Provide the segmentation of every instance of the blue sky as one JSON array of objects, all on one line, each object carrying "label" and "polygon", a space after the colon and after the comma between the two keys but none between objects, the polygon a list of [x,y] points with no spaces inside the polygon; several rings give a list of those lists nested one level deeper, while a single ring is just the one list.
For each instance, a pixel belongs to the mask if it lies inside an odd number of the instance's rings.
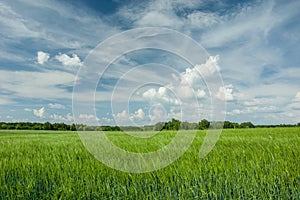
[{"label": "blue sky", "polygon": [[[74,83],[78,70],[84,67],[86,56],[101,42],[114,35],[133,28],[160,27],[175,30],[187,35],[203,46],[210,56],[208,61],[201,66],[208,69],[212,65],[217,68],[223,79],[224,101],[226,101],[226,120],[239,122],[250,121],[259,124],[293,123],[300,122],[300,33],[300,1],[203,1],[199,0],[149,1],[91,1],[18,0],[12,1],[2,0],[0,6],[0,121],[73,122],[72,97]],[[86,112],[84,105],[77,113],[77,122],[88,123],[95,117],[100,124],[131,124],[140,125],[154,123],[161,120],[167,120],[173,117],[182,118],[178,101],[181,97],[187,99],[186,106],[194,103],[189,93],[179,85],[169,83],[174,68],[179,78],[184,78],[192,85],[195,92],[200,114],[195,114],[193,108],[189,107],[181,120],[198,121],[202,118],[209,118],[209,92],[200,76],[191,73],[197,68],[172,53],[149,49],[127,53],[114,61],[99,80],[96,90],[96,113]],[[150,79],[164,84],[150,84],[137,89],[129,95],[130,102],[111,101],[112,92],[117,91],[118,100],[124,97],[128,84]],[[119,91],[114,87],[118,82],[122,83]],[[164,37],[164,42],[173,43]],[[172,88],[179,96],[175,96]],[[86,91],[81,91],[83,96]]]}]

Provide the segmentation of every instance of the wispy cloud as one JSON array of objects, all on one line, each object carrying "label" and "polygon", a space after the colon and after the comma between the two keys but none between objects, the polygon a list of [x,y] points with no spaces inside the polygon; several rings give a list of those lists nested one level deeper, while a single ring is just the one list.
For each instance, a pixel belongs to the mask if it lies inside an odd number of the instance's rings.
[{"label": "wispy cloud", "polygon": [[[52,99],[68,98],[68,99],[72,98],[71,92],[61,87],[61,85],[68,86],[72,87],[75,76],[69,73],[58,71],[49,71],[49,70],[41,72],[18,71],[14,72],[14,71],[1,70],[0,73],[1,80],[0,78],[1,87],[0,85],[1,90],[9,91],[14,94],[13,98],[29,98]],[[6,100],[9,101],[9,99]]]},{"label": "wispy cloud", "polygon": [[66,107],[64,105],[56,103],[50,103],[48,104],[49,108],[58,109],[65,109]]}]

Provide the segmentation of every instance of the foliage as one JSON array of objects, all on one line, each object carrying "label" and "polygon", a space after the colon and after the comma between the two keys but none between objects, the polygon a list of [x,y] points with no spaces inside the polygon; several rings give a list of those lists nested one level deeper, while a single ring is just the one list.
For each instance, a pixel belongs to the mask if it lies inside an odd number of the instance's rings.
[{"label": "foliage", "polygon": [[[199,148],[203,141],[205,131],[198,131],[196,138],[186,153],[178,160],[164,169],[144,174],[129,174],[114,170],[97,161],[83,146],[78,135],[71,132],[53,131],[0,131],[0,199],[133,199],[299,199],[299,163],[300,153],[299,128],[283,128],[265,129],[257,128],[255,129],[228,129],[224,130],[215,148],[204,159],[199,159]],[[133,151],[149,152],[161,147],[161,143],[168,143],[174,135],[172,131],[164,131],[157,135],[144,141],[128,140],[128,135],[121,132],[110,132],[106,133],[115,144]]]},{"label": "foliage", "polygon": [[290,124],[268,125],[255,125],[250,122],[243,122],[239,124],[235,122],[225,121],[224,122],[218,121],[213,123],[203,118],[199,123],[193,123],[185,121],[181,122],[181,121],[173,118],[171,121],[165,122],[159,122],[154,125],[147,125],[138,127],[136,126],[89,126],[82,124],[73,124],[69,125],[64,123],[55,123],[51,124],[50,122],[41,123],[23,122],[0,122],[0,129],[21,130],[50,130],[69,131],[67,130],[76,131],[76,130],[81,131],[138,131],[136,132],[143,131],[149,131],[172,130],[194,130],[198,129],[201,130],[205,130],[209,128],[209,127],[217,129],[221,129],[223,127],[224,129],[239,128],[263,128],[286,127],[295,127],[300,126],[300,123],[296,124]]},{"label": "foliage", "polygon": [[224,128],[235,128],[234,124],[233,123],[229,121],[225,121],[223,127]]},{"label": "foliage", "polygon": [[200,121],[199,124],[199,129],[201,130],[208,129],[210,125],[210,122],[208,120],[204,119]]},{"label": "foliage", "polygon": [[42,123],[38,123],[34,122],[35,123],[29,122],[10,122],[12,123],[6,122],[0,122],[0,129],[8,129],[27,130],[57,130],[66,131],[70,130],[75,131],[76,129],[76,128],[75,124],[67,125],[69,124],[61,123],[56,123],[52,124],[49,122]]},{"label": "foliage", "polygon": [[255,128],[255,126],[250,122],[244,122],[242,123],[241,123],[239,127],[242,128]]},{"label": "foliage", "polygon": [[181,122],[179,120],[172,118],[172,120],[166,123],[165,124],[163,128],[165,130],[179,130]]}]

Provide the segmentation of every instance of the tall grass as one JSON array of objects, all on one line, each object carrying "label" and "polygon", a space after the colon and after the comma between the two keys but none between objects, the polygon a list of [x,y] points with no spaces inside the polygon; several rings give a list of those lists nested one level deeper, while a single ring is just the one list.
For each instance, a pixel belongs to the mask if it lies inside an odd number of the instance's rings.
[{"label": "tall grass", "polygon": [[[187,152],[174,163],[163,169],[154,172],[141,174],[128,174],[107,167],[92,157],[82,144],[77,134],[70,132],[18,131],[0,131],[0,199],[233,199],[299,199],[300,172],[299,168],[300,158],[300,128],[276,128],[274,129],[252,129],[224,130],[215,148],[203,159],[198,158],[200,148],[205,132],[199,131],[193,143]],[[108,135],[116,144],[123,148],[127,146],[128,150],[145,152],[159,148],[170,140],[174,133],[170,132],[165,132],[151,139],[146,143],[141,140],[129,139],[121,133],[112,132]]]}]

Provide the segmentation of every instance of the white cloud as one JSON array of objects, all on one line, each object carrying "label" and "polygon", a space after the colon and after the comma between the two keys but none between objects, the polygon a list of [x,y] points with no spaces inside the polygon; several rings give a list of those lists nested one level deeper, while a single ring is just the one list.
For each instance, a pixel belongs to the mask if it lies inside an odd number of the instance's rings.
[{"label": "white cloud", "polygon": [[296,101],[300,101],[300,92],[296,92],[298,93],[296,94],[294,100]]},{"label": "white cloud", "polygon": [[[210,104],[209,99],[205,97],[207,97],[206,87],[205,83],[206,79],[212,79],[219,73],[220,69],[219,64],[218,66],[219,56],[218,55],[214,56],[210,56],[203,64],[196,65],[192,68],[188,68],[183,72],[172,76],[173,81],[169,81],[169,84],[162,86],[157,89],[151,88],[142,93],[143,100],[150,100],[151,103],[159,103],[164,104],[165,107],[176,106],[180,105],[181,111],[175,111],[174,109],[168,113],[162,112],[165,111],[159,108],[153,110],[149,117],[150,117],[151,121],[160,121],[163,117],[164,121],[173,117],[178,118],[178,119],[182,117],[186,120],[195,121],[200,120],[200,113],[204,116],[208,115],[212,111],[209,109],[201,109],[195,112],[199,106],[199,102],[196,101],[201,99],[202,104],[205,103]],[[219,90],[217,94],[211,94],[228,101],[233,100],[232,85],[228,85],[223,87],[220,86]]]},{"label": "white cloud", "polygon": [[166,121],[167,117],[167,115],[166,111],[163,107],[162,105],[158,104],[159,105],[155,105],[149,114],[150,119],[152,124],[154,124],[158,122],[162,122]]},{"label": "white cloud", "polygon": [[49,103],[48,106],[49,108],[58,109],[65,109],[66,107],[64,105],[56,103]]},{"label": "white cloud", "polygon": [[197,28],[204,28],[209,27],[215,24],[220,22],[220,17],[213,13],[206,13],[198,11],[195,11],[187,16],[187,20],[192,27]]},{"label": "white cloud", "polygon": [[[206,94],[205,90],[201,89],[205,80],[205,78],[213,76],[221,70],[218,64],[219,58],[218,54],[215,56],[209,56],[205,63],[197,65],[192,68],[188,68],[183,72],[179,74],[179,77],[173,75],[174,82],[159,88],[158,90],[152,88],[143,93],[143,97],[147,99],[153,100],[157,99],[163,100],[168,103],[179,104],[186,101],[195,99],[195,97],[200,98],[204,98]],[[180,98],[179,100],[169,93],[172,92]],[[231,98],[230,97],[229,91],[227,91],[227,99]]]},{"label": "white cloud", "polygon": [[155,88],[151,88],[146,91],[142,94],[143,98],[145,98],[145,100],[162,101],[168,103],[177,105],[180,104],[180,101],[172,95],[171,91],[170,91],[165,87],[160,87],[156,90]]},{"label": "white cloud", "polygon": [[[182,116],[184,113],[184,112],[181,111],[183,110],[178,110],[178,108],[173,107],[172,106],[167,114],[167,120],[171,120],[173,118],[181,120],[183,116]],[[189,115],[193,115],[193,113],[186,113],[185,114]]]},{"label": "white cloud", "polygon": [[13,103],[13,101],[12,101],[10,96],[6,95],[0,95],[0,105],[8,105]]},{"label": "white cloud", "polygon": [[[91,50],[89,45],[95,45],[95,41],[98,41],[108,37],[115,33],[118,28],[109,24],[104,23],[101,18],[94,16],[87,8],[78,9],[63,2],[54,2],[47,0],[42,2],[33,0],[22,1],[18,3],[9,1],[0,1],[0,25],[1,33],[5,36],[0,44],[5,45],[1,48],[8,52],[12,49],[13,51],[19,47],[13,44],[20,39],[29,38],[33,41],[39,41],[35,44],[42,46],[47,46],[47,48],[60,49],[73,49],[77,52],[83,52],[86,54]],[[18,56],[28,61],[28,51],[21,51]],[[59,21],[59,23],[52,23],[52,20]],[[27,45],[27,48],[31,48],[31,45]],[[78,27],[82,28],[72,31]],[[13,60],[14,56],[8,59]],[[32,12],[27,12],[29,8]],[[25,6],[28,9],[24,9]]]},{"label": "white cloud", "polygon": [[41,52],[43,51],[38,51],[37,54],[37,60],[38,64],[41,64],[42,65],[48,61],[50,57],[49,53]]},{"label": "white cloud", "polygon": [[254,114],[261,113],[265,113],[272,112],[277,109],[276,108],[275,106],[253,106],[249,107],[246,107],[242,109],[235,109],[226,113],[229,115],[236,115],[245,114],[256,113]]},{"label": "white cloud", "polygon": [[21,16],[21,15],[14,11],[14,9],[3,2],[0,2],[0,21],[1,31],[4,32],[9,32],[8,37],[13,37],[11,38],[18,37],[36,37],[40,35],[37,31],[34,31],[27,25],[28,21]]},{"label": "white cloud", "polygon": [[66,87],[73,86],[74,75],[66,72],[58,71],[54,71],[46,70],[41,72],[23,71],[16,71],[0,70],[0,89],[3,91],[8,91],[11,93],[13,93],[15,98],[28,98],[51,99],[68,98],[72,98],[72,93],[63,88]]},{"label": "white cloud", "polygon": [[140,108],[136,111],[134,111],[136,112],[129,117],[132,119],[136,119],[140,120],[144,119],[145,115],[145,114],[142,108]]},{"label": "white cloud", "polygon": [[65,121],[65,118],[61,115],[56,114],[52,114],[51,113],[50,118],[57,121]]},{"label": "white cloud", "polygon": [[[218,66],[219,56],[217,55],[215,56],[209,56],[205,63],[198,65],[197,65],[192,68],[188,68],[184,71],[186,72],[181,73],[179,78],[181,81],[180,85],[175,87],[176,88],[183,88],[180,90],[188,92],[188,88],[193,88],[196,93],[200,90],[197,88],[203,86],[206,77],[207,78],[216,75],[216,73],[219,73],[220,69],[219,64]],[[191,96],[193,95],[188,95]]]},{"label": "white cloud", "polygon": [[153,88],[152,88],[148,90],[143,93],[143,97],[145,98],[152,99],[157,95],[157,91]]},{"label": "white cloud", "polygon": [[235,13],[230,13],[230,15],[223,17],[221,23],[218,24],[218,26],[205,33],[202,38],[203,44],[208,47],[216,47],[221,46],[237,41],[242,38],[245,38],[245,36],[249,36],[246,38],[252,39],[253,34],[258,34],[262,36],[267,36],[270,30],[283,19],[272,12],[274,5],[275,4],[269,1],[252,7],[244,7]]},{"label": "white cloud", "polygon": [[206,92],[204,90],[198,89],[196,93],[196,94],[198,98],[202,98],[206,96]]},{"label": "white cloud", "polygon": [[[200,12],[187,13],[186,10],[194,10],[200,6],[204,5],[204,1],[192,0],[178,0],[166,1],[156,0],[154,1],[148,1],[147,3],[139,5],[135,4],[136,3],[129,4],[123,7],[118,11],[117,16],[120,16],[131,23],[133,23],[135,27],[155,26],[156,27],[168,27],[174,29],[188,32],[190,29],[208,26],[212,23],[213,24],[217,19],[213,14]],[[185,13],[179,17],[178,12]]]},{"label": "white cloud", "polygon": [[[77,124],[93,125],[98,125],[96,124],[95,124],[97,120],[99,120],[94,114],[82,113],[80,114],[79,115],[75,117],[75,120]],[[71,114],[70,117],[71,119]]]},{"label": "white cloud", "polygon": [[114,118],[116,123],[118,126],[127,125],[131,124],[133,122],[130,119],[130,117],[126,110],[124,110],[118,113],[114,114],[113,113],[113,118]]},{"label": "white cloud", "polygon": [[55,56],[55,59],[62,63],[64,66],[71,67],[75,67],[82,66],[82,63],[80,59],[77,54],[72,54],[72,57],[68,56],[67,54],[63,54],[59,53],[59,54]]},{"label": "white cloud", "polygon": [[69,121],[73,121],[74,119],[72,115],[70,114],[72,113],[68,113],[66,116],[66,120]]},{"label": "white cloud", "polygon": [[79,117],[79,119],[83,119],[88,120],[93,119],[96,117],[94,115],[90,114],[80,114]]},{"label": "white cloud", "polygon": [[165,14],[161,12],[155,11],[150,11],[140,18],[135,24],[138,26],[143,27],[148,26],[146,27],[153,26],[168,27],[177,28],[181,27],[183,24],[183,22],[175,15],[171,13]]},{"label": "white cloud", "polygon": [[172,86],[172,90],[176,92],[177,96],[181,99],[186,100],[192,99],[195,95],[194,91],[189,85],[185,84],[181,84],[177,86]]},{"label": "white cloud", "polygon": [[[255,106],[272,105],[277,105],[285,101],[285,98],[277,96],[276,97],[274,96],[269,96],[271,97],[267,97],[255,98],[247,97],[247,99],[246,101],[243,101],[243,105],[247,106],[247,107],[251,106]],[[250,99],[252,100],[247,100],[249,99]]]},{"label": "white cloud", "polygon": [[222,100],[228,101],[232,101],[234,99],[233,94],[233,87],[230,83],[230,85],[221,86],[219,89],[218,94],[217,92],[216,97]]},{"label": "white cloud", "polygon": [[24,108],[24,111],[28,112],[32,112],[32,109],[26,108]]},{"label": "white cloud", "polygon": [[52,114],[51,113],[50,118],[56,121],[62,121],[69,122],[73,121],[73,116],[69,113],[65,116],[57,114]]},{"label": "white cloud", "polygon": [[33,113],[36,117],[43,118],[44,118],[45,110],[45,108],[43,107],[41,108],[37,110],[38,109],[33,109]]},{"label": "white cloud", "polygon": [[111,125],[114,123],[114,120],[110,118],[106,117],[102,117],[99,119],[98,120],[101,126],[102,125],[108,125],[106,124]]}]

